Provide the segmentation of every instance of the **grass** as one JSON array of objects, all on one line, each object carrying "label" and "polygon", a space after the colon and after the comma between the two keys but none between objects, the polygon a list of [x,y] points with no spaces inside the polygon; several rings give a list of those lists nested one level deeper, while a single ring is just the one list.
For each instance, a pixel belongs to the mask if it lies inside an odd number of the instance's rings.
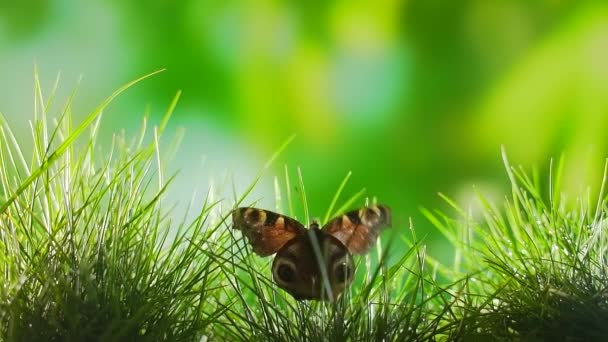
[{"label": "grass", "polygon": [[[249,341],[254,338],[266,341],[277,341],[378,340],[427,340],[450,329],[442,324],[454,297],[445,289],[441,288],[434,283],[432,274],[426,269],[424,248],[415,243],[403,253],[400,260],[391,266],[384,263],[393,246],[385,246],[385,253],[378,255],[372,268],[371,257],[359,261],[357,283],[336,302],[297,302],[273,285],[269,278],[271,258],[262,259],[252,255],[248,245],[243,242],[239,236],[235,236],[232,244],[227,247],[216,246],[212,253],[226,278],[231,280],[230,285],[223,289],[230,305],[226,306],[226,313],[219,318],[216,327],[216,335],[233,340]],[[305,192],[300,190],[305,223],[307,215]],[[344,186],[344,182],[339,187],[329,211],[337,201]],[[345,200],[346,204],[356,202],[362,191]],[[298,170],[298,189],[303,189],[302,173]],[[289,184],[289,175],[286,171],[284,184]],[[291,208],[288,215],[296,216]]]},{"label": "grass", "polygon": [[[608,332],[607,255],[605,178],[596,200],[587,195],[569,201],[560,191],[561,162],[552,166],[547,182],[511,165],[503,154],[512,191],[504,201],[492,203],[479,193],[484,218],[479,220],[445,196],[455,215],[423,208],[423,213],[456,248],[453,265],[442,265],[426,253],[424,241],[417,237],[415,225],[393,227],[370,255],[358,259],[355,283],[335,302],[297,302],[270,281],[270,258],[255,257],[239,233],[229,228],[228,213],[235,205],[251,205],[248,195],[292,138],[277,150],[248,189],[231,200],[191,202],[187,210],[198,213],[193,221],[175,220],[164,194],[176,175],[165,175],[163,160],[170,158],[159,149],[163,131],[180,96],[176,94],[159,126],[149,129],[144,121],[140,135],[131,140],[120,134],[115,135],[109,151],[96,140],[103,114],[113,99],[148,75],[122,87],[76,125],[72,121],[71,96],[59,111],[53,112],[57,82],[48,96],[43,96],[41,84],[35,78],[35,116],[31,125],[31,142],[23,142],[14,135],[4,117],[0,120],[0,341],[57,340],[102,341],[199,341],[203,340],[324,341],[516,340],[531,341],[556,340],[580,341],[601,340]],[[286,165],[282,176],[275,178],[277,210],[309,221],[304,178],[299,168],[294,178]],[[338,187],[321,221],[364,203],[364,189],[350,196],[343,195],[350,173]],[[24,146],[33,146],[32,155],[25,156]]]},{"label": "grass", "polygon": [[[167,206],[163,204],[163,195],[172,178],[164,176],[158,146],[159,138],[179,93],[159,128],[155,128],[151,138],[146,139],[146,129],[131,142],[123,135],[115,135],[110,151],[103,155],[98,155],[100,148],[96,140],[102,112],[114,97],[134,83],[127,84],[87,116],[79,126],[72,128],[70,98],[54,122],[50,123],[51,92],[48,102],[44,102],[40,85],[36,79],[36,117],[31,130],[34,148],[33,157],[23,156],[21,147],[5,121],[0,129],[0,183],[3,196],[0,223],[0,268],[2,275],[0,294],[0,339],[8,341],[60,340],[189,340],[201,335],[221,309],[203,305],[216,282],[212,260],[199,252],[192,239],[212,239],[214,229],[202,230],[203,222],[214,207],[215,203],[203,203],[198,218],[189,224],[169,222]],[[169,238],[170,228],[175,229],[175,236]]]},{"label": "grass", "polygon": [[[484,221],[474,222],[467,213],[450,201],[460,214],[460,218],[454,219],[425,210],[427,216],[452,241],[461,249],[462,259],[457,267],[470,275],[466,301],[462,305],[465,313],[459,319],[462,329],[461,335],[467,339],[543,341],[548,340],[571,341],[602,341],[608,334],[608,278],[606,227],[606,168],[598,198],[594,199],[587,195],[570,201],[558,190],[563,162],[554,167],[552,162],[546,194],[539,190],[543,186],[538,179],[532,178],[520,167],[512,167],[503,150],[503,158],[513,193],[499,207],[489,203],[482,195]],[[465,239],[454,233],[464,231]]]}]

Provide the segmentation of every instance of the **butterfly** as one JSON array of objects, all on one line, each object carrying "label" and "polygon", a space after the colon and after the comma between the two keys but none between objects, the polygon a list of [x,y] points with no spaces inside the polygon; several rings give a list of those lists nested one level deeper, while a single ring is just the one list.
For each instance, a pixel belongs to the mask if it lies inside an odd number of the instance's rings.
[{"label": "butterfly", "polygon": [[391,209],[383,205],[372,205],[337,216],[320,228],[318,223],[313,222],[308,229],[301,223],[294,219],[271,211],[250,207],[241,207],[232,211],[233,228],[241,230],[256,254],[264,258],[276,253],[272,266],[273,281],[297,300],[327,300],[332,301],[344,291],[353,281],[354,271],[353,254],[361,255],[367,253],[375,243],[382,230],[391,225]]}]

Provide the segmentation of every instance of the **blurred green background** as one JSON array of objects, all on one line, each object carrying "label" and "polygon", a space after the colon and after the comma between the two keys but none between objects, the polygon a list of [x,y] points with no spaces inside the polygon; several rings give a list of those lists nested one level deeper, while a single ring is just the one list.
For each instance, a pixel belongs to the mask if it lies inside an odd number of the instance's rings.
[{"label": "blurred green background", "polygon": [[600,180],[608,145],[608,6],[605,1],[518,0],[514,1],[465,0],[461,1],[416,0],[344,1],[175,1],[159,0],[137,1],[0,0],[0,111],[26,136],[33,109],[33,66],[37,63],[47,92],[59,70],[62,78],[59,99],[66,97],[82,75],[74,111],[82,116],[120,85],[140,75],[164,67],[167,71],[135,87],[109,109],[102,128],[108,142],[115,131],[135,132],[148,108],[152,122],[158,121],[178,88],[184,90],[169,131],[185,130],[184,140],[170,168],[182,170],[171,195],[185,207],[195,189],[200,200],[211,185],[216,196],[232,196],[231,178],[242,192],[277,147],[293,132],[298,136],[264,178],[248,200],[260,199],[260,206],[274,209],[273,175],[281,175],[286,163],[294,176],[297,165],[302,168],[312,216],[322,217],[338,185],[349,171],[353,172],[347,195],[366,187],[366,194],[394,207],[396,226],[405,229],[411,216],[417,230],[426,235],[433,255],[441,255],[442,243],[417,208],[447,208],[436,194],[441,191],[467,207],[476,189],[500,200],[509,188],[499,152],[504,144],[512,162],[529,167],[535,165],[546,175],[550,158],[565,154],[564,189],[576,192]]}]

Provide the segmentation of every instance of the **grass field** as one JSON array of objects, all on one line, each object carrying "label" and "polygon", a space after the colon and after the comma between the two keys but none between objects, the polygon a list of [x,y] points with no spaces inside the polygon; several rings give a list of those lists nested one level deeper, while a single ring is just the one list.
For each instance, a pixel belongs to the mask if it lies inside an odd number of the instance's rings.
[{"label": "grass field", "polygon": [[[335,302],[297,302],[270,281],[270,260],[253,255],[239,233],[230,228],[229,211],[238,204],[249,204],[247,195],[290,141],[279,147],[248,190],[229,199],[190,204],[189,211],[198,213],[193,221],[171,219],[172,204],[163,197],[174,176],[166,173],[159,145],[164,129],[179,98],[178,92],[160,125],[149,129],[144,121],[140,135],[134,138],[116,134],[109,149],[96,141],[103,112],[115,97],[142,79],[126,84],[78,123],[72,122],[71,97],[57,114],[51,111],[55,90],[45,96],[36,77],[35,108],[30,142],[17,139],[3,116],[0,121],[0,341],[67,340],[177,341],[226,340],[294,341],[361,340],[392,341],[449,340],[598,341],[608,334],[608,294],[605,171],[601,189],[580,194],[565,194],[560,191],[562,160],[552,161],[548,180],[510,164],[504,151],[505,173],[513,188],[500,203],[492,203],[479,194],[484,217],[479,220],[446,196],[445,201],[452,206],[454,215],[423,208],[423,213],[455,248],[454,262],[445,266],[429,255],[413,224],[392,228],[369,256],[357,259],[356,282]],[[307,216],[305,179],[286,165],[284,175],[275,180],[279,204],[289,216],[301,208]],[[348,175],[342,184],[336,184],[336,193],[324,219],[367,202],[361,193],[343,194]],[[33,155],[24,155],[25,146],[33,146]]]}]

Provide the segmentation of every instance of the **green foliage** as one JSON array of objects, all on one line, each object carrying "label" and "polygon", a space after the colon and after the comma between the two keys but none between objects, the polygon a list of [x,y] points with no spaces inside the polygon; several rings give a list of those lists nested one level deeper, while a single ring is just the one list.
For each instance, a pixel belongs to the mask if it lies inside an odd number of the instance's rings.
[{"label": "green foliage", "polygon": [[[537,341],[559,340],[576,341],[601,341],[608,335],[608,305],[606,252],[608,245],[604,231],[607,223],[605,190],[607,169],[604,170],[604,177],[598,200],[591,200],[588,195],[569,202],[560,191],[559,181],[563,164],[561,160],[557,168],[552,165],[548,185],[548,196],[543,196],[538,179],[531,178],[522,169],[511,166],[503,152],[504,161],[512,186],[512,197],[504,201],[501,209],[488,202],[483,196],[478,196],[483,204],[483,221],[478,223],[456,206],[462,215],[458,221],[426,212],[427,216],[461,249],[462,261],[457,267],[471,275],[466,301],[463,306],[467,314],[459,319],[465,339],[491,337],[495,340],[510,341],[514,340]],[[466,229],[464,241],[453,233]]]},{"label": "green foliage", "polygon": [[[40,86],[36,81],[36,119],[32,127],[34,151],[29,164],[9,126],[4,123],[0,129],[0,186],[5,198],[0,206],[0,269],[2,276],[0,292],[0,340],[13,341],[55,340],[126,340],[192,340],[201,335],[216,311],[206,304],[208,293],[214,286],[212,259],[199,252],[192,239],[212,239],[214,228],[202,231],[203,223],[215,204],[204,203],[196,220],[190,224],[170,222],[162,198],[171,179],[166,180],[158,160],[158,139],[164,127],[164,123],[154,130],[154,138],[150,144],[145,144],[145,130],[130,143],[123,134],[114,137],[112,149],[101,157],[96,140],[101,112],[117,94],[136,82],[122,88],[96,109],[77,128],[72,128],[70,98],[57,120],[51,125],[48,120],[53,94],[45,104]],[[77,147],[74,142],[88,130],[89,134]]]},{"label": "green foliage", "polygon": [[[406,242],[411,247],[400,253],[400,260],[389,267],[386,257],[393,252],[393,244],[384,247],[385,253],[379,253],[376,258],[368,256],[357,265],[358,278],[353,286],[335,302],[298,302],[276,287],[269,278],[271,258],[263,259],[254,255],[246,243],[236,236],[234,242],[227,247],[215,246],[208,254],[216,259],[230,285],[222,288],[229,303],[223,316],[218,318],[215,333],[230,340],[249,341],[253,338],[265,341],[275,341],[380,340],[414,341],[431,339],[452,329],[450,325],[444,322],[455,299],[451,292],[438,286],[426,266],[424,248],[418,243],[413,244]],[[299,189],[301,194],[304,217],[308,217],[301,173],[298,168]],[[337,201],[344,186],[344,182],[338,189],[329,211]],[[359,192],[346,200],[346,204],[354,202],[362,194]],[[286,170],[285,183],[289,189],[289,175]]]},{"label": "green foliage", "polygon": [[[444,196],[458,213],[456,219],[438,211],[422,210],[426,217],[456,246],[454,265],[442,265],[428,255],[414,228],[395,225],[371,255],[358,259],[355,283],[335,302],[297,302],[270,281],[270,258],[258,258],[226,220],[231,204],[210,201],[189,204],[198,214],[193,221],[175,220],[163,196],[173,177],[166,177],[158,142],[179,97],[178,93],[161,123],[149,136],[145,123],[140,135],[130,141],[123,135],[115,135],[111,149],[104,153],[96,140],[102,112],[113,98],[135,82],[122,88],[73,128],[70,98],[55,120],[50,114],[55,91],[45,100],[36,80],[36,116],[32,125],[33,149],[31,158],[26,157],[22,145],[3,120],[0,130],[0,341],[61,340],[151,340],[186,341],[202,339],[284,341],[370,340],[403,341],[434,340],[599,340],[608,333],[604,322],[608,321],[606,211],[604,185],[594,202],[587,196],[569,202],[560,190],[561,164],[552,168],[546,197],[540,180],[505,161],[513,195],[498,206],[480,195],[482,219],[477,219]],[[295,195],[287,166],[283,179],[276,178],[277,207],[287,207],[286,213],[294,217],[299,207],[306,223],[309,216],[302,172],[298,169]],[[326,220],[361,201],[363,190],[341,200],[350,173],[339,186],[322,220]],[[235,205],[241,205],[263,174],[259,174],[246,192],[234,198]],[[261,172],[266,170],[293,137],[278,149]]]}]

